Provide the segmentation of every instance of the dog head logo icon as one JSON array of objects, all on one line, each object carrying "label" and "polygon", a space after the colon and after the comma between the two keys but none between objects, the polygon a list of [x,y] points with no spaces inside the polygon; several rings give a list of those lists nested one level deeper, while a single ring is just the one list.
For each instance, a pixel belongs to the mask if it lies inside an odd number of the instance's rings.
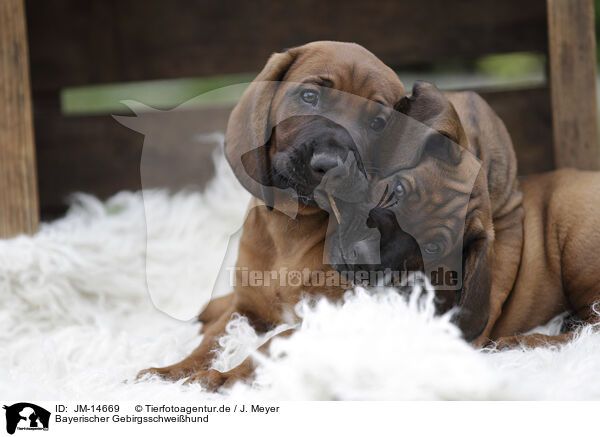
[{"label": "dog head logo icon", "polygon": [[31,403],[22,402],[7,406],[2,406],[6,411],[6,429],[9,434],[14,434],[17,429],[22,430],[48,430],[50,417],[51,413],[43,408]]}]

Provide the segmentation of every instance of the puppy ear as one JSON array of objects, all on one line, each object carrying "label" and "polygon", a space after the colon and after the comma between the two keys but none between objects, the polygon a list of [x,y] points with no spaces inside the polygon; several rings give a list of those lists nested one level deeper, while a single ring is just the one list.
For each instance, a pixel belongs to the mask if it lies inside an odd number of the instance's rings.
[{"label": "puppy ear", "polygon": [[442,134],[438,133],[432,133],[427,136],[422,153],[422,155],[430,156],[454,166],[458,166],[462,160],[462,147]]},{"label": "puppy ear", "polygon": [[[273,186],[273,182],[270,177],[270,159],[269,154],[270,146],[269,142],[264,145],[244,153],[241,156],[241,163],[246,174],[253,180],[260,184],[262,190],[261,194],[264,196],[268,188]],[[260,196],[255,196],[262,199],[269,207],[273,206]]]},{"label": "puppy ear", "polygon": [[424,124],[461,147],[459,148],[435,134],[428,136],[425,142],[423,151],[441,159],[457,163],[460,162],[462,149],[468,147],[468,141],[458,115],[453,105],[435,85],[427,82],[418,81],[413,84],[412,95],[404,97],[396,104],[394,109]]},{"label": "puppy ear", "polygon": [[484,226],[481,218],[477,217],[470,223],[465,235],[463,254],[463,280],[461,293],[458,303],[458,310],[453,321],[461,330],[465,339],[470,342],[476,339],[483,331],[488,323],[492,276],[493,250],[493,238]]},{"label": "puppy ear", "polygon": [[276,53],[272,55],[263,69],[246,90],[231,114],[228,123],[225,141],[225,152],[227,159],[239,181],[252,195],[263,200],[268,207],[272,208],[274,202],[269,151],[269,144],[271,129],[269,125],[269,117],[271,102],[279,85],[288,70],[296,58],[298,49],[294,49],[281,53]]}]

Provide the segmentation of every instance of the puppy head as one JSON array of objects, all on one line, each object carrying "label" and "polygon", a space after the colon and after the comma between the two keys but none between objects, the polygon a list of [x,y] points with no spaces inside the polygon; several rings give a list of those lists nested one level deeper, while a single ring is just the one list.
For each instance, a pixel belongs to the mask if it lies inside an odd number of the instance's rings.
[{"label": "puppy head", "polygon": [[[489,297],[491,286],[491,268],[493,249],[493,231],[486,178],[479,161],[468,150],[468,140],[454,107],[435,86],[423,82],[415,84],[412,95],[401,100],[396,107],[398,111],[392,128],[387,132],[385,148],[377,150],[371,160],[376,163],[377,173],[370,180],[371,199],[381,199],[369,212],[366,227],[376,228],[379,233],[379,260],[370,267],[377,271],[387,268],[396,270],[408,265],[419,267],[420,259],[436,290],[456,291],[452,293],[441,293],[440,308],[445,310],[455,305],[459,307],[455,320],[467,340],[475,339],[486,325],[489,312]],[[373,250],[373,246],[347,236],[341,240],[341,250]],[[354,213],[360,221],[364,220],[364,209]],[[356,225],[351,222],[345,226],[356,229]],[[361,232],[355,230],[353,235],[361,236]],[[360,270],[369,266],[359,265]]]},{"label": "puppy head", "polygon": [[[455,264],[451,259],[461,260],[462,239],[467,208],[480,167],[479,161],[467,151],[468,141],[456,110],[447,98],[433,84],[418,81],[413,85],[412,95],[403,97],[395,106],[398,115],[394,130],[388,132],[391,142],[379,151],[379,171],[375,185],[380,186],[390,193],[385,209],[393,214],[402,227],[419,241],[426,265],[430,264],[430,270],[441,262],[447,266]],[[395,265],[405,254],[398,246],[387,246],[381,251],[386,259],[396,259]],[[375,220],[375,224],[383,235],[393,239],[394,232],[389,220],[382,222]],[[406,147],[410,148],[411,155],[407,155]],[[398,167],[406,164],[409,168]],[[460,280],[455,286],[460,288]]]},{"label": "puppy head", "polygon": [[[383,272],[388,269],[397,272],[423,271],[440,288],[459,289],[461,285],[463,234],[471,194],[480,166],[479,161],[443,135],[426,128],[423,140],[426,143],[419,155],[419,162],[414,167],[394,169],[370,179],[368,201],[362,204],[339,202],[343,217],[332,239],[331,258],[337,269]],[[438,272],[440,267],[445,273],[443,283],[431,277],[431,272]]]},{"label": "puppy head", "polygon": [[[422,82],[416,82],[411,96],[402,98],[390,118],[390,123],[377,147],[370,150],[366,160],[369,170],[369,199],[361,204],[341,205],[346,213],[335,244],[331,247],[336,253],[331,253],[334,264],[341,262],[347,267],[356,266],[363,269],[367,260],[376,270],[388,268],[395,269],[406,264],[407,251],[402,242],[406,242],[408,246],[414,246],[404,233],[409,232],[425,246],[422,251],[424,256],[433,255],[439,256],[453,253],[461,228],[458,224],[452,226],[452,235],[437,235],[441,220],[454,221],[443,208],[444,202],[452,201],[466,207],[472,187],[473,171],[480,167],[476,159],[463,160],[467,140],[455,110],[445,97],[435,86]],[[379,256],[380,262],[372,252],[377,252],[377,246],[381,246]],[[379,235],[374,234],[366,228],[378,229]],[[408,258],[418,259],[417,253]],[[368,219],[372,226],[367,226]],[[364,244],[368,238],[371,242]]]},{"label": "puppy head", "polygon": [[316,42],[275,54],[269,60],[263,70],[250,85],[233,111],[229,121],[226,136],[226,155],[238,179],[255,196],[262,199],[269,206],[274,206],[274,188],[295,190],[303,204],[316,206],[313,193],[325,173],[346,160],[350,152],[359,164],[363,150],[378,139],[395,102],[404,95],[404,88],[395,73],[364,48],[355,44],[332,42]]}]

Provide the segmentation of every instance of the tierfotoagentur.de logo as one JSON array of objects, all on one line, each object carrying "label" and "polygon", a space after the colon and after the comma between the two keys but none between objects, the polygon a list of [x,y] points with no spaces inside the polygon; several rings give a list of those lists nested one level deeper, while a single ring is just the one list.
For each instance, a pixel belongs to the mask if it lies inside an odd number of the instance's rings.
[{"label": "tierfotoagentur.de logo", "polygon": [[25,430],[29,431],[34,430],[41,430],[48,431],[49,423],[51,413],[45,409],[35,404],[25,402],[21,402],[8,406],[4,406],[6,418],[6,430],[10,435],[14,434],[16,430]]}]

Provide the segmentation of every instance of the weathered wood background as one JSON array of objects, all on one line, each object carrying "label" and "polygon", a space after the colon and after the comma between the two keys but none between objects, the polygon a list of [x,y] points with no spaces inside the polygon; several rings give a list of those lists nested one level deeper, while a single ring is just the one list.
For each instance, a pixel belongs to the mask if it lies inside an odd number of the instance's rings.
[{"label": "weathered wood background", "polygon": [[[376,3],[354,0],[325,2],[314,0],[292,0],[284,2],[261,0],[255,2],[175,0],[168,2],[156,0],[107,0],[100,2],[82,2],[78,0],[26,0],[32,73],[32,83],[41,208],[46,215],[59,214],[64,208],[65,196],[74,191],[85,191],[104,197],[123,189],[137,189],[140,185],[139,165],[143,136],[119,124],[109,116],[62,116],[58,97],[62,88],[92,84],[259,71],[270,53],[310,41],[325,39],[354,41],[367,47],[389,65],[398,68],[441,60],[474,59],[484,54],[523,51],[548,53],[547,0],[464,0],[449,2],[445,0],[380,0]],[[483,93],[506,123],[513,137],[522,174],[548,170],[555,166],[552,130],[551,85],[531,89]],[[228,108],[217,111],[198,110],[198,132],[223,129],[228,115]],[[587,38],[594,29],[587,26],[577,38]],[[553,69],[561,70],[560,60],[551,57]],[[592,0],[568,2],[588,7]],[[173,142],[186,141],[172,131]],[[577,63],[577,68],[587,68],[589,61]],[[561,40],[561,33],[555,30],[553,36]],[[558,17],[565,16],[557,5]]]},{"label": "weathered wood background", "polygon": [[0,237],[10,237],[23,232],[33,233],[37,228],[39,219],[31,101],[30,96],[28,59],[24,8],[21,0],[2,0],[0,4]]}]

